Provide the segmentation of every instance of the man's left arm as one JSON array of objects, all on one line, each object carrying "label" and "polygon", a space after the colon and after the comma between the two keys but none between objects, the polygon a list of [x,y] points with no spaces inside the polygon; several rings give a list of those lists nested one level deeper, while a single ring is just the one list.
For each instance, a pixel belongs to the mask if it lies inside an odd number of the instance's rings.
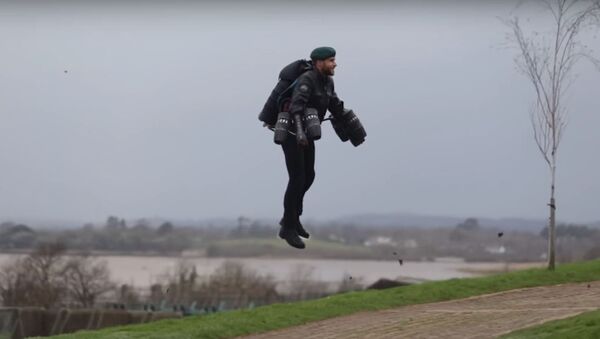
[{"label": "man's left arm", "polygon": [[331,93],[329,100],[328,110],[331,112],[334,117],[339,117],[342,113],[344,108],[344,104],[342,100],[340,99],[335,91],[334,84],[332,80],[331,83]]}]

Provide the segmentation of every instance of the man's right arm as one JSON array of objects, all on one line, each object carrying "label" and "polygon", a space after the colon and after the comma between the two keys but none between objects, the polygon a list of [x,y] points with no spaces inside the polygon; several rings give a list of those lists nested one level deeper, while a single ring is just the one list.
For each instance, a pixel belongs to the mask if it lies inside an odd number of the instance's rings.
[{"label": "man's right arm", "polygon": [[298,144],[304,146],[308,145],[308,141],[306,136],[304,133],[302,125],[302,118],[308,103],[309,99],[314,87],[312,82],[309,77],[301,76],[293,91],[290,107],[290,114],[295,122],[296,128],[296,138]]},{"label": "man's right arm", "polygon": [[293,91],[290,107],[290,113],[292,116],[297,115],[303,115],[308,103],[311,94],[313,90],[314,86],[310,78],[305,76],[301,76],[298,81]]}]

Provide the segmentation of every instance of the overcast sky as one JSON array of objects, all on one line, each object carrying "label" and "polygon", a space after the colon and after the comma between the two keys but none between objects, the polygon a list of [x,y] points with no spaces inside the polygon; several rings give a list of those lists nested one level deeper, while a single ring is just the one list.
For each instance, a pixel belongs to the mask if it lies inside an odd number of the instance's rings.
[{"label": "overcast sky", "polygon": [[[513,61],[516,50],[502,47],[508,29],[498,20],[512,12],[537,21],[549,13],[498,2],[493,4],[429,2],[425,5],[384,2],[362,5],[354,2],[321,4],[317,1],[281,3],[260,2],[250,5],[240,2],[221,4],[201,2],[45,2],[35,3],[1,2],[0,16],[0,219],[39,218],[98,221],[111,214],[123,217],[209,218],[246,216],[276,218],[282,214],[282,199],[287,180],[282,150],[272,142],[272,134],[256,119],[283,66],[294,60],[307,57],[314,46],[329,45],[337,49],[336,89],[340,97],[356,112],[367,129],[367,141],[357,148],[339,140],[328,122],[323,125],[324,138],[317,142],[316,181],[304,200],[306,217],[330,218],[361,213],[412,213],[459,216],[546,218],[550,174],[533,140],[528,111],[535,96],[530,82],[516,71]],[[559,151],[557,182],[558,215],[561,220],[584,222],[599,219],[600,121],[600,73],[583,61],[576,70],[580,75],[568,95],[569,123]],[[586,34],[588,45],[600,47],[600,41]]]}]

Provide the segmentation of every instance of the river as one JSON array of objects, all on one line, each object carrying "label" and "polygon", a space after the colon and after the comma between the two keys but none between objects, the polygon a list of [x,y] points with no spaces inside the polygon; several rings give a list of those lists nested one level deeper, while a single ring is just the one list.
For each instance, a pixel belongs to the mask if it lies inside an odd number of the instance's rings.
[{"label": "river", "polygon": [[[395,279],[410,281],[441,280],[453,278],[472,277],[495,271],[503,271],[507,266],[503,263],[468,263],[456,258],[440,258],[434,261],[405,261],[401,262],[396,258],[387,261],[365,260],[346,260],[271,258],[243,258],[171,257],[149,256],[103,255],[96,258],[106,262],[111,274],[111,279],[120,284],[129,284],[139,288],[146,288],[153,283],[160,281],[162,275],[169,272],[173,272],[178,264],[183,261],[190,265],[194,265],[198,274],[203,277],[209,275],[225,261],[230,260],[239,262],[249,269],[254,270],[263,275],[269,274],[273,276],[275,280],[281,282],[288,281],[293,272],[301,269],[312,272],[312,279],[330,283],[339,282],[350,277],[369,285],[380,278]],[[0,254],[0,265],[6,264],[18,257],[18,254]],[[510,270],[514,269],[542,265],[538,263],[528,264],[510,264]]]}]

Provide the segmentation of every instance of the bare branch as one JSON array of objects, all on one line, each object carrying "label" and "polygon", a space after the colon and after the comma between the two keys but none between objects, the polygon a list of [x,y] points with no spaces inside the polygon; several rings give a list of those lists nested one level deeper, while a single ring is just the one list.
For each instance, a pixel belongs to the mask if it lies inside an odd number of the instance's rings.
[{"label": "bare branch", "polygon": [[542,2],[552,14],[555,20],[558,21],[558,19],[559,21],[558,14],[555,10],[553,4],[549,1],[551,0],[542,0]]},{"label": "bare branch", "polygon": [[524,74],[528,75],[536,91],[538,103],[542,106],[546,106],[546,110],[550,111],[550,98],[544,84],[542,73],[548,62],[547,53],[541,53],[542,56],[546,55],[546,56],[542,58],[534,45],[531,41],[526,39],[519,23],[518,18],[514,18],[510,23],[512,29],[518,46],[521,50],[523,63],[517,62],[518,66]]}]

